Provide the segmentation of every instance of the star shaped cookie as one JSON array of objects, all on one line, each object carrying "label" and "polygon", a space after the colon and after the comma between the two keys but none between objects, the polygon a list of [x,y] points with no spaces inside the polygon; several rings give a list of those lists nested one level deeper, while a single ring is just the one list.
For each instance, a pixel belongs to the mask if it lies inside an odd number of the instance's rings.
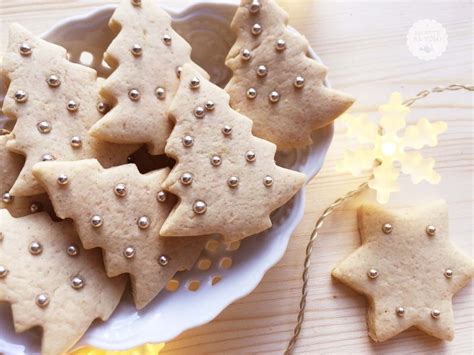
[{"label": "star shaped cookie", "polygon": [[367,320],[370,337],[377,342],[384,341],[413,326],[435,337],[445,340],[454,339],[454,320],[452,304],[452,297],[474,277],[474,261],[453,245],[448,236],[448,212],[446,204],[440,201],[426,206],[397,211],[387,211],[376,205],[365,205],[360,208],[358,215],[362,245],[332,271],[333,276],[358,292],[367,296],[369,301]]}]

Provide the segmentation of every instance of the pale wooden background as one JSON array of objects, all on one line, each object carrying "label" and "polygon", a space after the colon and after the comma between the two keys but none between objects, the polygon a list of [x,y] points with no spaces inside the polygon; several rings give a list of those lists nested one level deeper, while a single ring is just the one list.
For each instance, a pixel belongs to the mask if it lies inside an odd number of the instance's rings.
[{"label": "pale wooden background", "polygon": [[[385,102],[391,92],[399,91],[408,98],[423,89],[445,84],[473,82],[473,2],[416,1],[405,2],[387,1],[359,1],[337,2],[306,0],[280,0],[281,5],[289,12],[293,26],[308,37],[313,47],[330,69],[330,79],[334,87],[350,92],[359,99],[353,110],[375,112],[377,105]],[[290,337],[296,317],[301,284],[300,277],[306,242],[316,219],[325,206],[345,192],[353,188],[363,180],[335,172],[335,166],[347,146],[342,125],[337,123],[335,137],[322,172],[308,185],[306,214],[291,240],[288,250],[282,261],[267,274],[258,288],[250,295],[229,307],[217,319],[206,325],[186,332],[165,346],[165,353],[176,354],[211,353],[281,353]],[[354,207],[373,196],[365,195],[345,206],[329,219],[314,252],[306,320],[297,349],[297,353],[392,353],[396,352],[473,353],[474,299],[472,283],[455,297],[456,337],[453,342],[441,342],[416,330],[410,330],[383,344],[374,344],[368,339],[365,321],[365,299],[330,278],[330,272],[333,266],[359,245]],[[443,182],[435,187],[423,184],[412,186],[407,179],[402,179],[402,191],[394,196],[394,204],[413,205],[421,200],[446,199],[449,205],[452,240],[468,253],[473,254],[473,94],[456,92],[438,95],[415,105],[411,118],[425,116],[433,120],[443,119],[449,123],[449,130],[441,138],[439,147],[424,150],[424,155],[437,158],[437,169],[443,177]],[[117,2],[102,0],[0,0],[1,50],[5,49],[8,23],[17,21],[39,34],[63,18],[85,12],[103,4]],[[447,29],[449,45],[446,52],[434,61],[424,62],[411,55],[406,46],[406,35],[413,22],[426,18],[435,19]],[[193,2],[184,0],[161,0],[162,5],[178,7]]]}]

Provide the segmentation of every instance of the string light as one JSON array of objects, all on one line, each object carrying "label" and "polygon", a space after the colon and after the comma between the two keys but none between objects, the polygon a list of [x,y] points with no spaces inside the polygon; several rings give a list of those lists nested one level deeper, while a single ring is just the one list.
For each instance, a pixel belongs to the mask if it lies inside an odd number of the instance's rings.
[{"label": "string light", "polygon": [[344,158],[336,168],[340,171],[347,171],[357,176],[366,171],[373,171],[373,177],[369,182],[369,187],[377,191],[377,202],[382,203],[388,203],[391,193],[399,190],[398,179],[400,172],[411,176],[412,182],[416,184],[424,180],[433,184],[439,183],[441,177],[434,169],[435,160],[431,158],[424,159],[418,151],[425,146],[435,147],[438,143],[437,137],[447,129],[447,123],[440,121],[431,123],[425,118],[421,118],[416,125],[406,125],[406,117],[410,111],[409,107],[403,104],[402,96],[398,93],[393,93],[388,103],[379,107],[381,117],[378,125],[372,121],[364,114],[356,116],[346,114],[341,119],[348,127],[347,135],[358,140],[363,145],[345,152]]}]

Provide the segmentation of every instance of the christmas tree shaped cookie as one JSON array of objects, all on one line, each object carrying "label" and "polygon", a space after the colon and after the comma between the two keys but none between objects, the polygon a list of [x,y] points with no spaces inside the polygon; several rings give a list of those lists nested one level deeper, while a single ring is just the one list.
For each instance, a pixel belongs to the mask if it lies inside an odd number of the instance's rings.
[{"label": "christmas tree shaped cookie", "polygon": [[231,25],[238,38],[227,56],[226,64],[235,74],[225,89],[231,96],[231,107],[255,121],[253,131],[257,136],[273,142],[281,149],[298,148],[311,144],[311,132],[330,123],[351,106],[353,100],[350,96],[323,86],[326,75],[326,68],[314,60],[307,57],[308,41],[301,35],[287,28],[288,16],[273,0],[242,0]]},{"label": "christmas tree shaped cookie", "polygon": [[142,175],[134,164],[125,165],[104,170],[96,159],[71,162],[52,162],[37,165],[34,169],[35,176],[45,187],[60,218],[72,218],[85,249],[102,247],[107,274],[112,277],[124,273],[130,273],[135,303],[138,309],[145,307],[160,291],[177,271],[191,268],[195,262],[204,246],[207,238],[160,238],[159,231],[174,203],[174,199],[161,190],[161,184],[170,171],[166,168]]},{"label": "christmas tree shaped cookie", "polygon": [[42,211],[52,212],[52,207],[46,194],[26,197],[16,197],[10,194],[10,190],[19,175],[24,163],[24,158],[20,155],[11,152],[6,149],[6,143],[12,136],[5,134],[0,136],[0,190],[1,194],[0,209],[6,208],[12,216],[19,217]]},{"label": "christmas tree shaped cookie", "polygon": [[448,216],[447,207],[444,202],[437,202],[430,205],[394,212],[387,211],[378,206],[365,205],[359,211],[359,228],[363,244],[333,270],[332,275],[355,290],[366,295],[369,300],[368,319],[369,335],[375,341],[384,341],[413,326],[414,326],[437,338],[451,340],[454,335],[454,321],[452,303],[452,297],[474,277],[474,261],[453,245],[448,236]]},{"label": "christmas tree shaped cookie", "polygon": [[95,319],[107,320],[120,301],[126,282],[124,277],[109,279],[103,270],[102,259],[99,250],[87,251],[81,248],[72,224],[67,221],[53,222],[45,212],[15,219],[5,210],[0,210],[0,300],[11,304],[15,328],[18,333],[37,326],[43,329],[42,354],[47,355],[62,354],[75,344],[86,331]]},{"label": "christmas tree shaped cookie", "polygon": [[98,159],[105,167],[125,163],[130,152],[138,148],[134,146],[122,146],[98,141],[88,135],[88,130],[101,116],[96,107],[99,98],[96,72],[92,69],[81,65],[72,63],[67,60],[65,49],[36,37],[19,25],[13,24],[10,28],[9,47],[2,63],[2,72],[10,83],[2,108],[5,115],[17,121],[12,133],[13,137],[7,143],[7,149],[26,156],[26,160],[20,175],[11,189],[10,194],[17,196],[26,196],[38,194],[43,191],[31,173],[32,168],[37,162],[55,160],[75,160],[94,157]]},{"label": "christmas tree shaped cookie", "polygon": [[229,107],[229,94],[207,80],[189,65],[184,65],[181,77],[181,83],[170,109],[170,117],[177,121],[166,147],[166,153],[178,161],[163,184],[163,188],[178,196],[181,200],[167,219],[161,231],[162,236],[176,236],[221,234],[228,240],[238,240],[257,233],[271,227],[270,213],[285,203],[300,189],[304,182],[304,174],[279,167],[275,164],[274,157],[276,149],[275,145],[252,135],[252,121]]},{"label": "christmas tree shaped cookie", "polygon": [[158,7],[155,0],[122,0],[111,19],[109,25],[113,32],[118,33],[105,54],[105,59],[115,70],[102,87],[101,94],[116,105],[91,129],[91,134],[103,140],[118,143],[146,143],[151,154],[155,155],[162,154],[168,137],[171,131],[172,125],[168,118],[167,111],[178,87],[180,73],[185,63],[192,63],[190,58],[191,46],[171,28],[171,17],[163,10]]}]

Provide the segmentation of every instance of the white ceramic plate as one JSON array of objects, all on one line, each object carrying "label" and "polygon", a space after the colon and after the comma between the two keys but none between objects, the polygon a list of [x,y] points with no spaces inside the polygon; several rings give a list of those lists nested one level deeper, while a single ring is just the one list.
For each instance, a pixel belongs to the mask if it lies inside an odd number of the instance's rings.
[{"label": "white ceramic plate", "polygon": [[[192,271],[179,273],[175,279],[181,284],[176,292],[164,291],[144,310],[136,311],[129,296],[124,299],[110,320],[106,322],[96,322],[77,345],[91,345],[102,349],[123,350],[151,342],[156,343],[169,341],[186,330],[209,322],[233,302],[249,294],[258,284],[269,269],[281,259],[287,247],[289,239],[303,216],[304,208],[304,189],[287,204],[273,214],[273,227],[260,235],[245,239],[242,243],[229,246],[216,243],[205,250],[202,256],[211,267],[205,271],[196,266]],[[229,78],[230,72],[224,65],[224,59],[235,38],[230,31],[229,24],[236,9],[235,5],[202,3],[178,12],[170,12],[174,19],[174,28],[193,45],[193,59],[210,73],[213,81],[223,86]],[[84,16],[65,19],[42,37],[68,49],[71,60],[92,66],[103,76],[107,76],[111,70],[102,61],[102,54],[112,39],[107,23],[115,7],[108,6]],[[277,154],[277,161],[280,165],[304,172],[310,180],[320,170],[333,135],[333,125],[314,132],[314,144],[307,149]],[[19,334],[15,333],[12,325],[11,312],[7,305],[0,306],[0,353],[19,354],[40,352],[40,333],[38,329]],[[199,289],[195,291],[188,290],[199,283]],[[309,55],[318,60],[316,54],[311,50]]]}]

